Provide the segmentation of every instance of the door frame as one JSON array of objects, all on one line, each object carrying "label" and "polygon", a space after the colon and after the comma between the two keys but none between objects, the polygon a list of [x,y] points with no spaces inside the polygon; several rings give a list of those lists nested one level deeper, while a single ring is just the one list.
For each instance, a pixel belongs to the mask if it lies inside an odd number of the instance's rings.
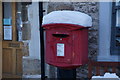
[{"label": "door frame", "polygon": [[2,16],[3,18],[2,12],[3,14],[2,7],[2,1],[0,1],[0,80],[2,79],[2,37],[3,39],[2,34],[2,25],[3,27],[2,23],[2,19],[3,21]]}]

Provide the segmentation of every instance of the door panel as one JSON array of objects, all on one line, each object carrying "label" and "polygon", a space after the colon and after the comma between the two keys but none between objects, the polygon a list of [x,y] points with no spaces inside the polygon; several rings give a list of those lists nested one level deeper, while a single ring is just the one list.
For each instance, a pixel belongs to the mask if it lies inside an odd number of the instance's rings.
[{"label": "door panel", "polygon": [[22,55],[23,57],[22,52],[22,47],[23,43],[22,42],[8,41],[3,41],[3,78],[21,78],[22,76]]},{"label": "door panel", "polygon": [[[6,4],[7,7],[7,4],[10,4],[12,8],[11,11],[12,9],[11,13],[12,11],[12,25],[9,26],[12,26],[12,40],[3,40],[2,43],[3,47],[2,45],[3,53],[2,53],[3,55],[3,62],[2,60],[3,66],[3,70],[2,72],[3,78],[21,78],[22,76],[22,58],[23,54],[22,53],[22,49],[23,43],[18,41],[17,40],[17,34],[16,19],[16,3],[14,2],[10,2]],[[8,15],[7,17],[9,17]]]},{"label": "door panel", "polygon": [[17,61],[16,66],[16,74],[18,75],[22,75],[22,65],[21,67],[22,64],[22,59],[21,61],[22,57],[21,53],[22,55],[22,50],[21,49],[17,49],[16,52],[16,63]]},{"label": "door panel", "polygon": [[[12,64],[13,66],[12,61],[13,63],[12,58],[12,54],[11,56],[12,51],[13,50],[9,49],[5,48],[7,49],[3,49],[3,54],[4,52],[3,57],[3,67],[4,65],[3,69],[3,73],[12,74]],[[4,64],[4,62],[5,62],[5,63]]]}]

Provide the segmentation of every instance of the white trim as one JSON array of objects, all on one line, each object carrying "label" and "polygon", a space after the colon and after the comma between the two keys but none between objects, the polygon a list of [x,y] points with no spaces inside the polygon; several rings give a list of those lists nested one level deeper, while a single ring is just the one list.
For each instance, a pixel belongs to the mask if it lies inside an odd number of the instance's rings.
[{"label": "white trim", "polygon": [[111,34],[111,18],[112,14],[111,16],[112,8],[112,3],[110,2],[100,2],[99,7],[100,7],[99,10],[99,54],[97,60],[100,61],[118,61],[119,60],[119,56],[115,55],[117,56],[111,55],[110,54],[110,48]]}]

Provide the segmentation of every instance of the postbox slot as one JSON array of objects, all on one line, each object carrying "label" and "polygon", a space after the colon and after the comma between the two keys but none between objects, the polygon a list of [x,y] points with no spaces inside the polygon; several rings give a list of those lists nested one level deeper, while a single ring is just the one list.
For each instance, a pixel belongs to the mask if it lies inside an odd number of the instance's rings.
[{"label": "postbox slot", "polygon": [[69,36],[68,34],[52,34],[54,37],[65,38]]}]

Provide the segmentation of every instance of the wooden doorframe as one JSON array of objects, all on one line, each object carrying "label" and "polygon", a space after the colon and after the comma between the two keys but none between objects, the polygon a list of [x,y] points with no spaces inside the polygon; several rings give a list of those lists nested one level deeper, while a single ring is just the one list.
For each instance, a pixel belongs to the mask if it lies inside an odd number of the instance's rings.
[{"label": "wooden doorframe", "polygon": [[2,79],[2,37],[3,39],[2,34],[2,25],[3,27],[2,23],[2,19],[3,21],[2,16],[3,18],[2,11],[3,13],[2,8],[2,2],[0,0],[0,80]]}]

